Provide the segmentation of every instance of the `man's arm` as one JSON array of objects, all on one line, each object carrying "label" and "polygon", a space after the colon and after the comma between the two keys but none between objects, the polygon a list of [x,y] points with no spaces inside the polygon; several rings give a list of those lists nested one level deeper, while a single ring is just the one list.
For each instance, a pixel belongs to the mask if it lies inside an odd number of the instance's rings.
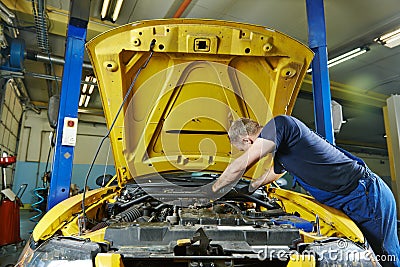
[{"label": "man's arm", "polygon": [[260,187],[271,183],[275,181],[286,173],[286,172],[278,174],[277,175],[274,171],[274,166],[272,165],[262,176],[254,180],[250,183],[249,191],[252,192],[259,188]]},{"label": "man's arm", "polygon": [[263,157],[272,152],[275,147],[275,143],[269,140],[257,138],[247,151],[242,154],[241,156],[236,159],[228,166],[215,183],[212,187],[212,191],[215,192],[228,185],[237,182],[243,174],[247,168],[249,166]]}]

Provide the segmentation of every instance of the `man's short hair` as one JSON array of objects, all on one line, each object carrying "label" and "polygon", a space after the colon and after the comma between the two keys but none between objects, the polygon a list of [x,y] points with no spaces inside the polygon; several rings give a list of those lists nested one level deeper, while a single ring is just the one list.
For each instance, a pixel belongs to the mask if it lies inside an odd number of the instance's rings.
[{"label": "man's short hair", "polygon": [[246,118],[239,118],[239,119],[233,122],[228,132],[228,135],[231,143],[235,143],[240,142],[241,138],[242,138],[248,135],[255,135],[259,130],[259,129],[263,127],[259,125],[259,123],[253,120]]}]

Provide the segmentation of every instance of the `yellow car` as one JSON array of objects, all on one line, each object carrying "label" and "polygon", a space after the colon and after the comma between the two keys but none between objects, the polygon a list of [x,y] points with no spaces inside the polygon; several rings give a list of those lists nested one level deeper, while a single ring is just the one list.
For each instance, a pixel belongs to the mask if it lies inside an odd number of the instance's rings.
[{"label": "yellow car", "polygon": [[227,133],[230,123],[240,117],[247,117],[265,123],[275,115],[291,113],[303,79],[314,55],[307,46],[280,32],[261,26],[222,21],[190,19],[169,19],[137,22],[122,26],[101,34],[87,43],[87,49],[97,78],[115,161],[116,177],[108,185],[65,200],[46,213],[34,230],[32,236],[20,258],[18,266],[331,266],[377,266],[362,234],[355,224],[343,213],[319,203],[309,196],[272,185],[258,190],[250,195],[243,192],[252,177],[258,177],[271,163],[271,157],[251,167],[234,188],[219,195],[209,195],[209,187],[223,171],[232,159],[241,154],[230,145]]}]

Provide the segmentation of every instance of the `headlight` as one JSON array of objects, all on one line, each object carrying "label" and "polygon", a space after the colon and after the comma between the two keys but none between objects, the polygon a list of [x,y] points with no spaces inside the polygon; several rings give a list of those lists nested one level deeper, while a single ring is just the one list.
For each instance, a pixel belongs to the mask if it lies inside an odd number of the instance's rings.
[{"label": "headlight", "polygon": [[349,240],[345,239],[336,239],[332,238],[324,240],[317,241],[307,246],[306,250],[317,256],[318,266],[324,267],[327,266],[351,266],[353,267],[358,266],[363,267],[376,266],[376,260],[372,251],[363,248],[359,246],[355,243]]},{"label": "headlight", "polygon": [[53,238],[46,241],[34,250],[30,249],[28,243],[20,258],[20,262],[16,266],[24,266],[47,267],[56,266],[67,267],[71,266],[76,267],[89,267],[93,266],[93,259],[96,254],[100,252],[100,246],[96,243],[84,240],[69,239],[63,238]]}]

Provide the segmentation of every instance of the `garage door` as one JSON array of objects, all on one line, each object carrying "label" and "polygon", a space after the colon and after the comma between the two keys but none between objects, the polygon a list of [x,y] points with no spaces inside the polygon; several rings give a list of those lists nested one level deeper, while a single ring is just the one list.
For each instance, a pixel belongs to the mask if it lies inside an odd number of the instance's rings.
[{"label": "garage door", "polygon": [[[23,109],[22,105],[17,95],[16,90],[16,84],[14,80],[10,79],[2,86],[0,95],[1,103],[0,112],[1,116],[0,125],[0,151],[2,156],[11,156],[17,155],[18,145],[18,138]],[[6,169],[7,182],[7,186],[12,184],[15,165],[15,163]]]}]

